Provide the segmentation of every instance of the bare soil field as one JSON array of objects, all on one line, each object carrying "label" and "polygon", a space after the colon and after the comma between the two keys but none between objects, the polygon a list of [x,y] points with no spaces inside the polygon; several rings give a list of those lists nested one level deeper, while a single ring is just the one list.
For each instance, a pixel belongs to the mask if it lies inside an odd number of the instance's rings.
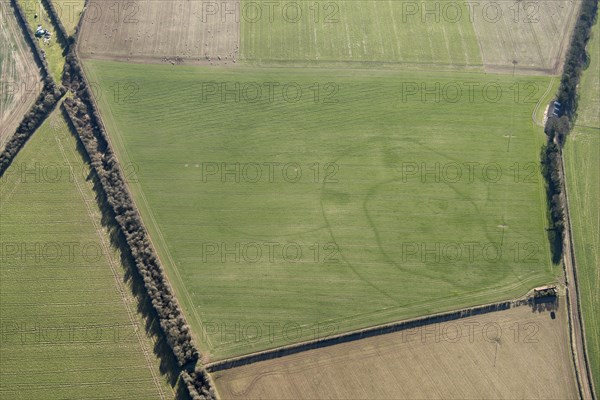
[{"label": "bare soil field", "polygon": [[579,0],[544,0],[532,2],[520,2],[487,0],[472,6],[471,15],[486,71],[491,72],[510,72],[514,68],[521,73],[526,72],[558,74],[568,45],[579,8]]},{"label": "bare soil field", "polygon": [[552,318],[551,311],[538,312],[527,306],[416,328],[273,359],[213,373],[220,396],[224,399],[341,399],[345,398],[412,399],[465,399],[532,398],[575,399],[578,395],[568,338],[565,298],[561,298]]},{"label": "bare soil field", "polygon": [[[239,49],[239,18],[235,14],[224,14],[224,18],[206,18],[210,2],[195,1],[147,0],[133,2],[122,0],[115,2],[109,2],[102,0],[90,0],[86,8],[78,45],[81,57],[131,61],[136,62],[161,62],[203,64],[230,64],[235,63]],[[239,12],[239,0],[227,0],[222,2],[222,7]]]},{"label": "bare soil field", "polygon": [[[244,62],[252,64],[303,65],[310,63],[356,62],[384,66],[390,64],[406,67],[413,63],[419,67],[437,65],[447,68],[484,68],[488,72],[511,73],[514,69],[521,74],[558,74],[580,3],[575,0],[546,0],[531,2],[493,1],[474,2],[454,11],[453,2],[439,2],[427,7],[411,2],[330,2],[339,18],[328,24],[310,18],[310,6],[301,7],[304,19],[294,23],[276,13],[272,19],[264,17],[253,22],[248,14],[255,3],[242,0],[227,0],[222,2],[149,0],[108,2],[101,0],[89,0],[78,47],[82,57],[137,62],[161,62],[224,65],[237,63],[241,52]],[[350,37],[348,26],[354,27],[357,37]],[[373,25],[364,25],[368,21],[378,21]]]},{"label": "bare soil field", "polygon": [[8,139],[13,134],[24,115],[34,102],[42,87],[38,68],[28,47],[23,38],[23,34],[15,18],[8,2],[2,1],[0,5],[0,126],[0,148],[2,148]]}]

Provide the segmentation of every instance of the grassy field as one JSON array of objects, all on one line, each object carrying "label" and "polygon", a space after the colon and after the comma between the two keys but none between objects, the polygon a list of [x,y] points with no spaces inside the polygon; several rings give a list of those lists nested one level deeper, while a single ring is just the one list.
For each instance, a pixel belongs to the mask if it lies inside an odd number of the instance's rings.
[{"label": "grassy field", "polygon": [[52,36],[48,43],[44,43],[43,39],[37,39],[40,46],[45,52],[47,62],[48,62],[51,74],[55,81],[60,83],[62,79],[62,75],[65,61],[64,50],[57,40],[57,36],[49,16],[39,0],[17,0],[25,12],[27,20],[31,28],[35,31],[38,25],[42,25],[42,28],[51,32]]},{"label": "grassy field", "polygon": [[591,57],[590,66],[584,74],[579,87],[579,103],[576,124],[565,146],[564,155],[567,177],[570,211],[582,307],[589,359],[591,363],[596,391],[600,388],[600,310],[600,293],[597,289],[600,285],[600,98],[600,31],[597,23],[593,29],[593,35],[588,47]]},{"label": "grassy field", "polygon": [[447,0],[433,2],[356,0],[350,1],[308,1],[277,3],[262,3],[249,0],[231,0],[216,2],[187,2],[159,0],[150,2],[115,4],[98,0],[91,0],[90,7],[98,17],[84,22],[79,42],[79,51],[86,58],[117,60],[137,62],[166,62],[228,66],[241,63],[248,65],[316,65],[322,67],[400,67],[404,69],[468,70],[511,73],[514,67],[525,73],[554,73],[562,56],[576,12],[577,3],[568,0],[521,3],[486,1],[474,4]]},{"label": "grassy field", "polygon": [[220,395],[227,399],[365,399],[369,398],[386,399],[578,399],[576,379],[571,364],[566,308],[564,299],[556,313],[556,319],[551,319],[548,313],[532,313],[530,308],[525,306],[461,320],[435,324],[314,350],[217,372],[213,376]]},{"label": "grassy field", "polygon": [[[204,68],[140,65],[91,60],[85,64],[92,82],[100,82],[103,94],[100,105],[118,155],[131,176],[130,186],[161,258],[207,357],[217,359],[370,325],[522,295],[534,286],[554,280],[561,270],[550,266],[546,239],[542,181],[535,167],[543,137],[532,121],[532,110],[549,83],[549,78],[514,78],[460,73],[424,74],[377,71],[239,68],[219,71]],[[452,103],[451,87],[461,84],[479,87]],[[440,97],[412,95],[414,87],[433,87],[439,82]],[[239,82],[239,98],[217,94],[226,81],[230,90]],[[494,83],[502,97],[493,103],[487,89]],[[252,100],[260,83],[266,89],[257,101]],[[295,102],[293,82],[303,93]],[[515,87],[523,88],[515,102]]]},{"label": "grassy field", "polygon": [[251,0],[241,0],[241,59],[253,64],[270,63],[293,64],[312,62],[320,65],[359,62],[380,65],[401,64],[403,68],[420,69],[434,67],[453,68],[469,68],[508,72],[512,70],[514,60],[519,70],[533,72],[553,72],[562,56],[576,13],[577,4],[567,0],[546,0],[530,3],[486,1],[475,3],[457,2],[446,0],[431,2],[361,0],[357,1],[301,2],[275,8],[270,19],[264,9],[261,18]]},{"label": "grassy field", "polygon": [[[296,7],[285,5],[274,9],[271,19],[265,10],[260,18],[252,2],[243,0],[241,10],[241,59],[251,63],[267,63],[278,62],[287,64],[308,61],[331,62],[365,62],[414,64],[417,69],[435,64],[450,67],[482,67],[482,62],[473,26],[469,19],[466,4],[446,1],[436,2],[435,6],[440,7],[438,17],[430,15],[427,21],[423,20],[421,3],[401,1],[340,1],[298,2]],[[440,17],[443,12],[447,19]]]},{"label": "grassy field", "polygon": [[60,18],[68,34],[71,35],[75,32],[75,29],[79,21],[82,10],[83,10],[85,1],[83,0],[51,0],[57,10]]},{"label": "grassy field", "polygon": [[136,312],[137,304],[129,293],[118,254],[112,251],[100,222],[101,217],[88,176],[89,172],[76,149],[76,142],[59,113],[55,112],[42,126],[19,154],[0,181],[0,323],[2,335],[0,343],[0,397],[14,399],[153,399],[174,397],[165,379],[160,375],[158,361],[152,353],[153,342],[145,336],[143,323]]}]

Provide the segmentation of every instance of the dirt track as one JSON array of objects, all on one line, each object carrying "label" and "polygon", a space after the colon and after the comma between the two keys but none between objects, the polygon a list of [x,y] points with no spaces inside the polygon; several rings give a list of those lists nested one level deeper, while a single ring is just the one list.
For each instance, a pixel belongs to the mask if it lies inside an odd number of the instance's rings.
[{"label": "dirt track", "polygon": [[590,400],[595,399],[595,397],[589,364],[587,359],[586,346],[583,324],[581,317],[581,307],[579,301],[579,293],[577,281],[576,262],[573,246],[571,230],[571,226],[568,202],[568,196],[566,192],[566,176],[564,168],[564,160],[561,154],[561,174],[564,182],[565,214],[566,225],[564,243],[564,251],[563,258],[567,287],[569,322],[571,344],[581,398],[585,400]]}]

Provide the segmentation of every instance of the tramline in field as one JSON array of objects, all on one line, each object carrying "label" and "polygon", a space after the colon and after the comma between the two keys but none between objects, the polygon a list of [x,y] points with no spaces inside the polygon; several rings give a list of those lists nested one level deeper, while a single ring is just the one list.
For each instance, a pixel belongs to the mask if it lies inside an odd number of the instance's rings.
[{"label": "tramline in field", "polygon": [[[42,343],[21,343],[16,352],[3,340],[4,374],[11,377],[1,390],[15,397],[37,397],[40,389],[10,370],[41,377],[53,397],[169,398],[177,384],[192,397],[262,398],[337,397],[426,398],[575,397],[582,378],[579,342],[569,348],[567,313],[573,318],[573,298],[565,305],[563,270],[551,261],[548,237],[556,226],[549,219],[539,153],[546,140],[539,121],[559,82],[552,76],[560,72],[579,4],[567,0],[526,2],[378,1],[257,2],[248,0],[204,1],[118,1],[19,0],[54,79],[67,87],[64,110],[82,147],[78,149],[58,110],[35,133],[22,149],[0,181],[2,204],[2,325],[7,319],[30,332],[36,326],[83,325],[65,343],[41,330]],[[102,223],[116,215],[122,242],[144,280],[144,301],[158,317],[153,323],[139,316]],[[586,277],[592,247],[576,235],[587,232],[589,181],[573,178],[575,239]],[[575,134],[570,169],[594,165],[587,129]],[[582,285],[582,304],[592,356],[595,352],[592,285]],[[308,351],[315,339],[361,335],[369,328],[381,335]],[[44,358],[61,360],[74,367],[43,370],[29,362],[32,349]],[[448,332],[466,323],[484,326],[466,341],[449,339]],[[65,54],[54,34],[72,35],[79,26],[63,77]],[[77,151],[87,154],[101,180],[93,183],[87,165],[71,168],[81,157]],[[407,327],[417,319],[431,323],[383,336],[392,322]],[[114,329],[113,336],[90,337],[89,326]],[[66,162],[68,181],[54,178],[58,159]],[[68,263],[48,256],[50,249],[63,251],[67,243]],[[144,336],[154,325],[164,343],[155,343]],[[360,364],[379,372],[371,377],[356,367]],[[584,108],[579,121],[595,124]],[[106,205],[95,201],[91,183],[100,199],[106,193]],[[281,358],[257,362],[264,352]],[[100,255],[90,259],[89,248],[101,248]],[[561,100],[557,115],[568,109],[568,101]],[[104,365],[81,364],[97,357]],[[583,92],[590,105],[598,100]],[[496,311],[483,316],[476,308]],[[227,363],[229,370],[210,369]],[[420,340],[405,337],[418,331]],[[436,342],[426,341],[433,329]]]},{"label": "tramline in field", "polygon": [[108,235],[104,230],[89,176],[89,168],[77,150],[77,143],[59,111],[55,111],[27,144],[0,180],[1,241],[0,246],[0,300],[2,339],[0,343],[1,372],[0,390],[4,396],[14,399],[62,399],[67,397],[92,398],[103,396],[114,398],[163,398],[170,390],[165,379],[160,374],[156,357],[152,352],[153,342],[146,336],[142,319],[133,307],[134,299],[126,282],[118,253],[112,249]]},{"label": "tramline in field", "polygon": [[[104,94],[120,83],[136,83],[136,94],[131,97],[102,96],[99,103],[121,163],[135,166],[136,176],[129,183],[141,212],[206,358],[212,360],[273,347],[394,320],[524,295],[532,288],[553,281],[560,272],[548,259],[542,184],[536,164],[542,137],[530,121],[536,100],[546,89],[549,79],[450,73],[434,74],[336,70],[238,68],[219,72],[209,68],[139,65],[89,60],[86,65],[91,81],[100,82]],[[275,91],[274,97],[263,95],[257,102],[235,92],[258,82],[301,87],[303,96],[291,101]],[[456,103],[430,93],[425,100],[413,88],[440,88],[461,82],[472,85],[474,98],[466,94]],[[314,99],[314,84],[336,86],[335,102]],[[225,98],[214,92],[226,84],[229,91]],[[515,97],[515,84],[523,90]]]}]

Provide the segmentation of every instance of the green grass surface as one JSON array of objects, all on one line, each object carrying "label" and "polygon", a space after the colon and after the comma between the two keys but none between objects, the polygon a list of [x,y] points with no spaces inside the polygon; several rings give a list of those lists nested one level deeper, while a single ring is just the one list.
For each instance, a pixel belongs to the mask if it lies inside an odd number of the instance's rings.
[{"label": "green grass surface", "polygon": [[[537,99],[551,82],[548,78],[517,78],[519,88],[532,83],[536,92],[526,101],[524,90],[514,102],[514,77],[459,73],[424,74],[377,71],[239,68],[227,70],[89,61],[85,64],[91,79],[102,87],[101,109],[120,160],[131,176],[129,184],[164,265],[206,354],[216,359],[385,322],[523,295],[534,286],[554,280],[561,270],[551,266],[545,233],[543,184],[536,169],[543,137],[531,117]],[[305,89],[299,102],[284,101],[280,90],[255,102],[206,94],[211,82],[240,83],[278,82],[281,88],[293,81]],[[403,101],[403,84],[436,86],[449,88],[448,84],[498,84],[504,96],[496,103],[483,101],[481,90],[474,90],[471,102],[466,91],[458,103],[412,96]],[[228,163],[228,168],[241,168],[237,176],[208,173],[213,164]],[[332,104],[325,101],[325,83],[332,82],[338,88]],[[433,176],[409,175],[411,168],[436,169],[441,171]],[[280,163],[269,177],[269,167],[261,166],[262,177],[256,180],[256,164]],[[113,95],[114,87],[126,88],[119,97]],[[314,99],[316,83],[321,89],[318,103]],[[471,259],[468,245],[474,241],[475,250]],[[465,163],[473,163],[473,176]],[[519,165],[519,177],[515,179],[515,165]],[[422,250],[435,248],[433,255]],[[281,176],[285,164],[288,175]],[[452,252],[459,246],[461,255]]]},{"label": "green grass surface", "polygon": [[[46,59],[49,65],[50,71],[52,76],[57,83],[61,83],[65,60],[63,53],[65,51],[57,40],[57,36],[49,16],[39,0],[18,0],[26,15],[27,20],[34,34],[38,25],[42,25],[42,28],[51,32],[52,36],[48,43],[44,43],[43,39],[37,39],[40,46],[46,53]],[[37,18],[34,17],[37,13]]]},{"label": "green grass surface", "polygon": [[425,4],[400,1],[377,1],[365,0],[318,2],[301,1],[294,3],[285,3],[274,7],[270,17],[267,6],[262,6],[260,17],[254,1],[243,0],[241,4],[241,58],[250,63],[280,63],[317,62],[321,65],[332,63],[368,62],[372,64],[403,64],[404,69],[410,66],[421,69],[437,65],[447,67],[482,67],[482,62],[474,28],[468,17],[469,13],[465,4],[447,1],[437,2],[428,7],[438,7],[438,21],[435,15],[430,15],[424,22],[421,8]]},{"label": "green grass surface", "polygon": [[51,0],[57,10],[60,19],[63,24],[69,35],[73,34],[78,23],[84,6],[85,0]]},{"label": "green grass surface", "polygon": [[[0,394],[5,399],[158,399],[160,391],[168,393],[170,389],[158,371],[158,361],[153,357],[152,344],[145,335],[143,324],[136,315],[136,304],[128,290],[118,256],[105,245],[108,239],[100,226],[100,215],[90,183],[86,178],[89,172],[76,149],[76,142],[59,113],[55,112],[35,134],[16,158],[0,182],[0,324],[2,331],[0,346]],[[141,342],[146,347],[150,358],[144,356]],[[154,383],[151,371],[158,377],[158,384]],[[129,317],[125,305],[134,313]]]},{"label": "green grass surface", "polygon": [[576,258],[581,301],[586,334],[588,354],[592,369],[596,391],[600,388],[600,230],[600,53],[599,24],[593,26],[593,36],[587,47],[591,57],[590,67],[584,72],[578,91],[579,97],[578,113],[576,124],[567,141],[564,152],[568,189],[571,220]]}]

